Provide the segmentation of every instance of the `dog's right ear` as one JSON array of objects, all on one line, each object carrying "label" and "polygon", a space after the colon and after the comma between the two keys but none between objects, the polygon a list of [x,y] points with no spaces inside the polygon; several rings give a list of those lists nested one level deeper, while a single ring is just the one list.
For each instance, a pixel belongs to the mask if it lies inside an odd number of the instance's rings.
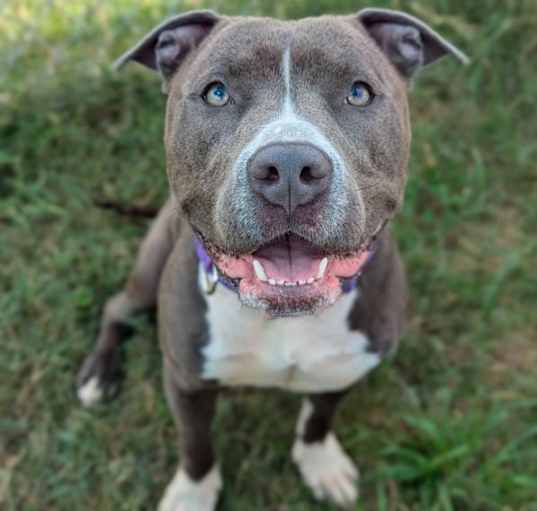
[{"label": "dog's right ear", "polygon": [[136,45],[125,53],[115,62],[114,67],[119,69],[131,60],[135,61],[153,70],[159,71],[164,81],[162,90],[167,93],[167,82],[190,51],[201,43],[221,18],[214,11],[205,10],[203,11],[194,11],[173,17],[165,21],[151,31]]}]

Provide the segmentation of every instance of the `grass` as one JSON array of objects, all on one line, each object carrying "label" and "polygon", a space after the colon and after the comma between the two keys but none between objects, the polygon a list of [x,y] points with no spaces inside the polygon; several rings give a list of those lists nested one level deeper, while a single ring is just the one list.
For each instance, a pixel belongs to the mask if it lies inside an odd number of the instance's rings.
[{"label": "grass", "polygon": [[[116,216],[92,205],[96,196],[142,205],[159,205],[166,195],[162,140],[163,99],[156,78],[133,68],[115,75],[108,64],[166,14],[209,3],[202,1],[9,0],[0,5],[0,198],[0,509],[10,510],[118,510],[153,509],[176,466],[175,430],[161,391],[161,369],[154,326],[144,318],[136,321],[137,332],[127,351],[128,375],[119,399],[90,411],[82,409],[74,398],[73,381],[77,367],[92,344],[103,303],[124,281],[147,223]],[[405,9],[426,19],[472,55],[472,65],[465,69],[448,60],[424,72],[412,91],[414,134],[411,174],[405,207],[395,225],[411,281],[412,299],[408,331],[397,355],[355,390],[341,411],[338,423],[339,436],[362,468],[362,498],[357,511],[537,511],[537,235],[537,123],[535,89],[537,78],[537,4],[531,0],[378,1],[380,5]],[[216,435],[226,481],[221,510],[290,511],[331,508],[316,505],[299,481],[288,456],[299,398],[277,392],[243,392],[220,402]],[[275,4],[251,0],[226,0],[210,4],[227,13],[260,13],[282,16],[356,11],[362,2],[341,0],[295,0]]]}]

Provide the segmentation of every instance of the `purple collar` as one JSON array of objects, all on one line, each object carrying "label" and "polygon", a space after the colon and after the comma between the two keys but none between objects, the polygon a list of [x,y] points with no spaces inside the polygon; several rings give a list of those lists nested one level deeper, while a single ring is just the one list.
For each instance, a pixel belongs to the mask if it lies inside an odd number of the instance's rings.
[{"label": "purple collar", "polygon": [[235,281],[222,275],[218,271],[216,266],[207,252],[202,241],[195,235],[193,239],[197,258],[205,273],[203,281],[202,281],[207,294],[212,294],[215,290],[218,283],[222,284],[225,287],[233,291],[238,292],[238,287]]},{"label": "purple collar", "polygon": [[[228,289],[238,293],[238,285],[234,280],[224,276],[218,271],[216,266],[206,250],[202,241],[196,236],[194,236],[194,245],[197,257],[200,264],[203,268],[205,273],[204,278],[204,283],[206,294],[211,294],[215,291],[216,287],[219,283]],[[357,287],[359,279],[361,272],[350,278],[341,279],[342,293],[349,293]],[[365,267],[370,261],[375,253],[374,247],[369,257],[363,266]]]}]

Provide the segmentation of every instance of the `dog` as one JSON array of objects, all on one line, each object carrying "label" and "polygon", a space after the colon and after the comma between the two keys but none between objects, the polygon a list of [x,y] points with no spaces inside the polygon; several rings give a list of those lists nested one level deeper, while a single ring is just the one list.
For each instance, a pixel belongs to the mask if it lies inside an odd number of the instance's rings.
[{"label": "dog", "polygon": [[404,326],[407,287],[403,266],[388,224],[402,206],[411,138],[407,90],[418,70],[449,54],[466,64],[468,57],[420,20],[399,11],[369,8],[348,16],[326,16],[292,21],[247,17],[222,17],[211,11],[192,11],[164,21],[117,61],[118,68],[133,60],[159,73],[166,98],[165,141],[170,198],[160,211],[141,246],[134,269],[124,290],[106,302],[96,347],[83,364],[78,377],[78,397],[87,406],[114,394],[121,371],[119,346],[131,315],[158,305],[158,325],[167,400],[181,432],[180,466],[159,504],[159,511],[209,511],[215,509],[222,483],[210,436],[218,390],[224,387],[242,386],[285,389],[305,395],[297,424],[292,456],[304,481],[317,499],[327,499],[344,508],[357,500],[358,471],[332,432],[332,418],[344,394],[395,349]]}]

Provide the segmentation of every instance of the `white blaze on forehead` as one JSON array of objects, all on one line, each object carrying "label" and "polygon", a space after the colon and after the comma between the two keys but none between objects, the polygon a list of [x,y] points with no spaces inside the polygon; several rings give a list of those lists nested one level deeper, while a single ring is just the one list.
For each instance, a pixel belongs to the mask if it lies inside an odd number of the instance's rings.
[{"label": "white blaze on forehead", "polygon": [[285,90],[285,97],[284,101],[283,110],[284,114],[289,113],[293,113],[293,106],[291,96],[291,61],[290,48],[287,48],[283,54],[282,69],[282,73],[284,78]]}]

